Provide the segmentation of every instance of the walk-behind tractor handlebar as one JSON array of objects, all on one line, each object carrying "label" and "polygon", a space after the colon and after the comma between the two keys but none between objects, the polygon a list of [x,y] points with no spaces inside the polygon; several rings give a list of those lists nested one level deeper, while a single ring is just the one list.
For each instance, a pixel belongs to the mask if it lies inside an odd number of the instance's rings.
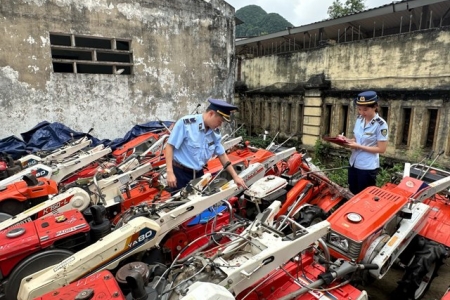
[{"label": "walk-behind tractor handlebar", "polygon": [[[323,273],[319,275],[319,279],[290,294],[290,295],[281,298],[278,300],[287,300],[294,299],[299,296],[304,294],[312,290],[319,290],[320,292],[320,287],[323,286],[330,285],[334,281],[338,279],[343,279],[348,275],[353,273],[359,270],[375,270],[379,268],[379,266],[375,264],[360,264],[350,261],[340,259],[333,263],[328,271]],[[344,281],[338,286],[341,286],[348,283],[348,281]]]}]

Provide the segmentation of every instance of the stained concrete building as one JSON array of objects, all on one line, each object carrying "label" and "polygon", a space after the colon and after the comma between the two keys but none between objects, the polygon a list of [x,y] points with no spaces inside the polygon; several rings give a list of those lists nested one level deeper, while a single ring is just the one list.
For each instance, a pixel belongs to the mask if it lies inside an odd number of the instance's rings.
[{"label": "stained concrete building", "polygon": [[60,122],[76,130],[87,131],[91,126],[95,130],[93,134],[101,138],[119,138],[134,125],[157,119],[173,120],[194,110],[198,103],[203,104],[198,110],[204,110],[207,97],[219,97],[231,101],[233,97],[234,71],[234,29],[235,25],[234,8],[222,0],[178,0],[164,1],[142,0],[131,1],[111,0],[2,0],[0,7],[0,25],[2,29],[0,48],[0,113],[2,117],[0,137],[19,134],[28,130],[41,121]]},{"label": "stained concrete building", "polygon": [[439,162],[446,164],[450,163],[450,101],[450,1],[436,0],[411,0],[398,2],[339,18],[293,28],[280,32],[236,42],[237,70],[237,96],[243,109],[240,113],[241,120],[254,135],[267,130],[274,136],[277,131],[286,136],[294,134],[304,146],[313,147],[316,141],[325,135],[335,136],[343,132],[350,137],[357,115],[351,100],[360,92],[366,90],[376,90],[380,97],[380,113],[388,122],[390,129],[387,156],[415,161],[424,153],[445,151]]}]

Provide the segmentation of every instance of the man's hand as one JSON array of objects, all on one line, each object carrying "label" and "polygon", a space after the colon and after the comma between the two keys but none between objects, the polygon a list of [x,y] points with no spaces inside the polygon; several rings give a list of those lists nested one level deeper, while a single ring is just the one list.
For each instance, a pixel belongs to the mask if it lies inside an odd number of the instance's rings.
[{"label": "man's hand", "polygon": [[233,178],[235,183],[239,186],[243,187],[244,189],[248,189],[248,188],[245,182],[241,177],[237,176],[235,177],[237,178]]},{"label": "man's hand", "polygon": [[169,187],[175,188],[177,183],[176,180],[176,178],[173,172],[173,171],[171,172],[167,172],[167,183]]}]

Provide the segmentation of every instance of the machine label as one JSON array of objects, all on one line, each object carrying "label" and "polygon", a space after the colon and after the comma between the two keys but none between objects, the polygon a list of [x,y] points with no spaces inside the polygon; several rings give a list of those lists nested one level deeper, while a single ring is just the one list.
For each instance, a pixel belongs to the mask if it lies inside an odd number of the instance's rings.
[{"label": "machine label", "polygon": [[55,236],[57,237],[63,235],[76,231],[86,226],[86,224],[81,224],[70,228],[58,231],[57,231]]},{"label": "machine label", "polygon": [[37,171],[36,169],[36,173],[35,176],[39,178],[39,177],[43,177],[49,174],[50,173],[46,170],[42,169],[38,169]]},{"label": "machine label", "polygon": [[[139,232],[139,236],[132,241],[128,243],[128,247],[131,248],[133,248],[139,246],[148,240],[154,237],[156,232],[157,231],[152,230],[148,228],[145,228]],[[133,238],[137,235],[133,235],[133,237],[131,238]]]},{"label": "machine label", "polygon": [[52,205],[43,209],[39,215],[39,217],[42,216],[46,215],[64,206],[69,204],[71,199],[74,196],[72,195],[68,197],[61,200],[56,203],[52,204]]},{"label": "machine label", "polygon": [[53,269],[54,272],[56,272],[61,269],[63,268],[75,260],[75,258],[76,257],[72,256],[64,260],[60,263],[54,268]]},{"label": "machine label", "polygon": [[38,163],[37,160],[33,159],[29,159],[31,160],[24,161],[22,164],[22,168],[26,168],[37,164]]}]

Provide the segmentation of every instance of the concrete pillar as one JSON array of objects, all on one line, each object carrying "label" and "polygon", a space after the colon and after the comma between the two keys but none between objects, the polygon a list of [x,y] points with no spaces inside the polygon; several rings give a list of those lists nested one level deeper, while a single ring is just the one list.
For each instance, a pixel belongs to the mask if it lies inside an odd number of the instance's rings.
[{"label": "concrete pillar", "polygon": [[284,99],[286,100],[281,102],[281,117],[279,121],[280,123],[280,132],[289,134],[291,133],[292,115],[292,105],[290,100],[288,99]]},{"label": "concrete pillar", "polygon": [[275,98],[270,100],[270,108],[267,112],[270,117],[269,118],[270,133],[273,135],[280,131],[280,127],[281,121],[282,118],[286,117],[282,115],[281,110],[281,101],[282,101],[279,97],[275,97]]},{"label": "concrete pillar", "polygon": [[322,110],[322,106],[323,102],[321,92],[319,89],[313,89],[311,90],[307,90],[306,89],[304,99],[303,128],[303,136],[302,140],[304,145],[309,146],[314,146],[317,139],[320,139]]}]

